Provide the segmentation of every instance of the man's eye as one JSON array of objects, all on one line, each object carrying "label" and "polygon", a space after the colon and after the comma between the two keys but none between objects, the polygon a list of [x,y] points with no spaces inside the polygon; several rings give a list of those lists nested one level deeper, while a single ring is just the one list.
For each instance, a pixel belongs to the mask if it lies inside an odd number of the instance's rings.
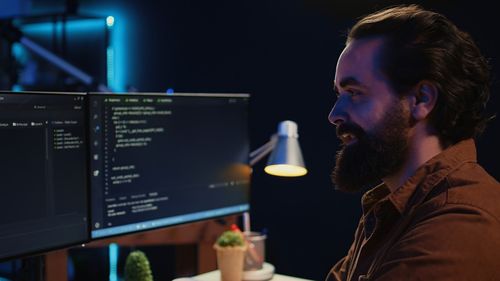
[{"label": "man's eye", "polygon": [[351,97],[360,95],[361,93],[360,91],[353,89],[347,89],[340,92],[341,91],[334,91],[335,94],[337,99],[341,97],[339,96],[346,95]]},{"label": "man's eye", "polygon": [[356,90],[347,90],[347,94],[348,92],[350,96],[356,96],[360,94],[360,92]]}]

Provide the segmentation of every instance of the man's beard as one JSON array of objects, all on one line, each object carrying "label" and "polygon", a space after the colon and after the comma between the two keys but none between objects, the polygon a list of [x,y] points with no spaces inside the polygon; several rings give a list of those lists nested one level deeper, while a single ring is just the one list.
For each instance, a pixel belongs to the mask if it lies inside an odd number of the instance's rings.
[{"label": "man's beard", "polygon": [[393,174],[399,170],[406,159],[408,151],[408,142],[407,138],[410,125],[410,118],[408,112],[405,112],[402,104],[396,101],[395,104],[384,116],[371,132],[366,132],[359,126],[353,123],[343,123],[337,127],[337,135],[339,136],[344,133],[348,133],[352,134],[357,138],[356,142],[348,146],[344,145],[341,150],[337,152],[336,159],[336,165],[332,173],[332,180],[338,190],[349,192],[354,192],[363,190],[381,181],[382,178]]}]

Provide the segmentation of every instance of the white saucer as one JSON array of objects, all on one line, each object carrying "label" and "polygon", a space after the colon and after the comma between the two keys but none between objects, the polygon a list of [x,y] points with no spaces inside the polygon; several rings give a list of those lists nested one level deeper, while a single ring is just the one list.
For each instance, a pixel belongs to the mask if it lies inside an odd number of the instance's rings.
[{"label": "white saucer", "polygon": [[262,269],[258,270],[246,271],[243,272],[243,280],[246,281],[263,281],[272,279],[275,269],[273,265],[268,263],[264,263]]}]

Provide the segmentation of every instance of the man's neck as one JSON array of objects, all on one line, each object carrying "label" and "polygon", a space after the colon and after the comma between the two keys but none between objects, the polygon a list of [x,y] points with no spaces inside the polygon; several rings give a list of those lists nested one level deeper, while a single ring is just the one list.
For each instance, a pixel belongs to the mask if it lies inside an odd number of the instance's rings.
[{"label": "man's neck", "polygon": [[387,177],[383,178],[384,182],[391,191],[393,192],[402,185],[414,174],[416,170],[426,162],[443,151],[443,148],[440,143],[439,138],[435,135],[429,135],[425,133],[416,133],[411,139],[409,146],[409,151],[407,159],[399,170],[395,173]]}]

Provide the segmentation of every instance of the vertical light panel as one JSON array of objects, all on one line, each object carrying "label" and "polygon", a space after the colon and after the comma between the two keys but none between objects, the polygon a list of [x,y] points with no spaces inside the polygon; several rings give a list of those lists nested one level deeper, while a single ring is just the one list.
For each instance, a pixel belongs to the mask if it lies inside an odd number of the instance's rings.
[{"label": "vertical light panel", "polygon": [[109,275],[109,281],[118,281],[117,266],[119,252],[119,248],[118,244],[114,243],[110,243],[112,244],[109,244],[109,266],[110,270]]},{"label": "vertical light panel", "polygon": [[106,19],[106,23],[110,39],[107,48],[106,52],[107,64],[106,62],[107,70],[107,84],[108,88],[112,90],[116,90],[117,88],[115,74],[115,59],[113,43],[114,43],[113,38],[113,28],[115,21],[114,17],[109,15]]},{"label": "vertical light panel", "polygon": [[107,12],[106,23],[110,32],[109,47],[107,51],[108,79],[108,86],[115,92],[126,92],[126,84],[125,79],[128,68],[125,60],[127,56],[126,50],[125,37],[126,21],[123,13],[116,7],[114,8],[101,8],[91,9],[100,14]]},{"label": "vertical light panel", "polygon": [[111,3],[108,1],[87,1],[90,3],[82,3],[80,10],[81,13],[86,14],[99,15],[106,19],[106,25],[110,30],[109,47],[106,54],[107,56],[107,79],[106,84],[111,87],[114,92],[125,92],[127,83],[125,82],[130,68],[127,66],[128,50],[128,45],[125,41],[126,37],[125,32],[128,28],[128,35],[130,35],[130,21],[122,2]]}]

